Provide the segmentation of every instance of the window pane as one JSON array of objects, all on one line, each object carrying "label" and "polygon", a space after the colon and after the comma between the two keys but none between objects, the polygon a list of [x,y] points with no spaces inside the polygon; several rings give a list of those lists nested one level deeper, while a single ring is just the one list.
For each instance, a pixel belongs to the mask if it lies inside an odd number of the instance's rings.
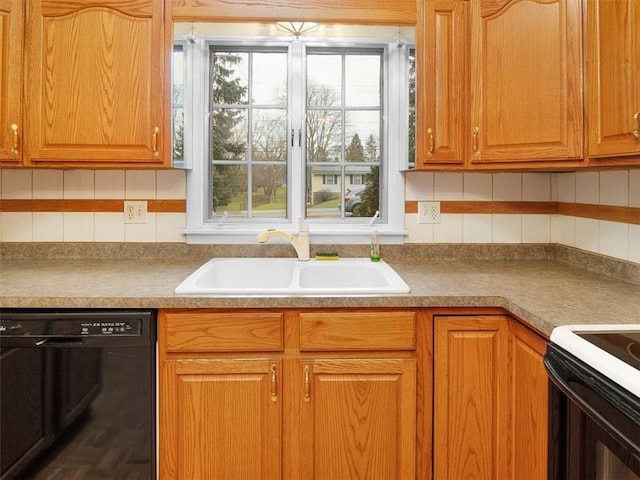
[{"label": "window pane", "polygon": [[415,69],[416,63],[415,50],[411,48],[409,56],[409,70],[408,75],[409,83],[408,87],[409,91],[409,134],[408,157],[408,164],[409,168],[415,167],[415,137],[416,115],[415,107],[416,103],[416,73]]},{"label": "window pane", "polygon": [[253,61],[252,84],[252,104],[261,105],[286,105],[287,101],[287,57],[286,53],[265,53],[255,52],[252,56]]},{"label": "window pane", "polygon": [[379,167],[351,165],[346,167],[345,172],[347,175],[347,179],[351,178],[351,183],[345,184],[344,205],[345,217],[372,217],[379,208]]},{"label": "window pane", "polygon": [[341,104],[342,81],[342,55],[325,55],[313,54],[307,56],[307,105],[312,106],[335,106]]},{"label": "window pane", "polygon": [[212,51],[210,56],[211,68],[211,102],[215,105],[223,105],[246,104],[248,99],[247,95],[248,89],[248,52],[230,52]]},{"label": "window pane", "polygon": [[380,115],[379,111],[349,111],[345,113],[346,118],[345,123],[345,161],[350,162],[379,162],[380,156],[379,136],[380,128]]},{"label": "window pane", "polygon": [[247,167],[245,165],[229,164],[212,165],[211,172],[211,188],[210,192],[211,198],[212,214],[221,214],[226,210],[229,215],[242,216],[247,217],[248,207]]},{"label": "window pane", "polygon": [[270,109],[253,109],[252,144],[252,156],[254,161],[286,161],[287,157],[287,119],[286,110]]},{"label": "window pane", "polygon": [[287,218],[287,171],[286,166],[272,165],[255,165],[253,168],[252,183],[252,217]]},{"label": "window pane", "polygon": [[242,161],[246,160],[248,138],[247,117],[247,110],[239,109],[220,108],[213,111],[211,115],[211,160]]},{"label": "window pane", "polygon": [[307,128],[307,162],[337,162],[341,161],[342,155],[342,124],[340,111],[310,110],[307,113],[307,118],[306,122]]},{"label": "window pane", "polygon": [[348,55],[345,59],[345,69],[346,73],[345,78],[345,102],[346,106],[380,106],[380,55]]},{"label": "window pane", "polygon": [[184,53],[182,45],[175,45],[173,51],[172,86],[173,86],[172,105],[173,135],[173,160],[174,164],[184,162]]},{"label": "window pane", "polygon": [[[307,170],[307,186],[306,205],[307,209],[306,214],[307,217],[320,217],[327,218],[332,217],[341,218],[341,198],[343,190],[341,167],[338,165],[308,165]],[[333,184],[326,183],[327,178],[332,178]]]}]

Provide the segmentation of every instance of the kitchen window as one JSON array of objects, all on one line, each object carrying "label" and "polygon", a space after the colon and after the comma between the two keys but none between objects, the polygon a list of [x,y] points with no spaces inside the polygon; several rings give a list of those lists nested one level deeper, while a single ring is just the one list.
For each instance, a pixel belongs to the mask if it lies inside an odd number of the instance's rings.
[{"label": "kitchen window", "polygon": [[[217,34],[196,34],[192,25],[174,50],[174,160],[183,160],[187,173],[187,237],[190,242],[230,243],[254,241],[256,233],[267,228],[279,228],[296,232],[301,218],[309,225],[312,243],[368,241],[372,218],[385,242],[401,243],[404,235],[404,203],[402,170],[408,163],[409,47],[396,37],[368,38],[306,38],[245,36]],[[358,209],[347,208],[346,194],[356,185],[364,186]]]}]

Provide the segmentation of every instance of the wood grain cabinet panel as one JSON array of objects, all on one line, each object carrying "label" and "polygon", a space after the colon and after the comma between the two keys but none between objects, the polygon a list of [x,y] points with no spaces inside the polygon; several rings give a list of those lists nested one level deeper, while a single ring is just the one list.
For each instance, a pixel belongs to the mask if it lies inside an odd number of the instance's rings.
[{"label": "wood grain cabinet panel", "polygon": [[543,363],[543,358],[546,351],[546,340],[515,321],[511,322],[510,350],[511,406],[511,418],[509,431],[512,437],[509,442],[511,450],[510,479],[543,480],[547,478],[548,455],[549,379]]},{"label": "wood grain cabinet panel", "polygon": [[414,350],[416,345],[415,333],[416,321],[415,312],[334,312],[330,313],[322,312],[300,313],[300,351],[382,350]]},{"label": "wood grain cabinet panel", "polygon": [[26,112],[26,157],[29,165],[92,166],[167,166],[170,160],[164,146],[170,133],[164,127],[165,80],[164,0],[144,0],[87,2],[83,0],[29,0],[27,4],[25,49],[27,61],[25,91],[29,100]]},{"label": "wood grain cabinet panel", "polygon": [[548,457],[548,377],[543,364],[543,356],[546,350],[546,340],[507,315],[485,315],[443,316],[434,316],[434,478],[452,479],[457,478],[521,480],[546,480]]},{"label": "wood grain cabinet panel", "polygon": [[0,37],[2,41],[2,47],[0,51],[0,166],[18,166],[22,161],[23,156],[22,152],[24,124],[22,118],[23,103],[22,98],[23,72],[24,14],[24,5],[23,0],[1,0],[0,5]]},{"label": "wood grain cabinet panel", "polygon": [[468,54],[469,2],[458,0],[418,0],[418,21],[416,31],[416,76],[417,80],[416,143],[416,168],[422,168],[430,166],[442,165],[452,168],[456,165],[463,166],[469,144],[465,119],[468,118]]},{"label": "wood grain cabinet panel", "polygon": [[301,472],[292,472],[287,478],[303,478],[309,480],[358,479],[377,480],[415,480],[416,398],[416,368],[415,359],[384,358],[380,359],[316,359],[302,360],[298,365],[303,387],[297,395],[301,411],[300,433],[301,455]]},{"label": "wood grain cabinet panel", "polygon": [[281,480],[281,434],[282,400],[280,396],[282,385],[278,382],[281,365],[280,357],[263,359],[184,359],[166,360],[161,364],[160,439],[160,475],[163,480],[242,479]]},{"label": "wood grain cabinet panel", "polygon": [[284,347],[283,338],[284,333],[283,314],[260,312],[251,313],[233,312],[226,313],[194,312],[165,313],[161,318],[166,332],[165,346],[167,352],[203,352],[246,351],[282,351]]},{"label": "wood grain cabinet panel", "polygon": [[[591,164],[612,165],[640,165],[640,85],[638,81],[640,74],[640,6],[636,0],[608,0],[606,1],[586,1],[587,17],[587,62],[588,152]],[[609,161],[608,157],[623,157]]]},{"label": "wood grain cabinet panel", "polygon": [[434,479],[450,479],[469,478],[490,480],[507,478],[507,440],[508,414],[507,365],[504,361],[507,357],[508,318],[503,316],[491,317],[472,317],[468,318],[437,316],[434,323]]},{"label": "wood grain cabinet panel", "polygon": [[574,0],[471,0],[471,96],[470,131],[472,146],[471,164],[475,166],[496,163],[506,165],[528,161],[532,163],[551,160],[575,160],[583,158],[582,20],[581,2]]},{"label": "wood grain cabinet panel", "polygon": [[251,21],[272,22],[284,20],[289,21],[312,21],[326,23],[369,24],[404,25],[414,25],[416,21],[416,2],[405,0],[325,0],[321,2],[316,0],[290,0],[286,1],[260,0],[172,0],[172,17],[179,21],[191,21],[195,20],[206,21]]}]

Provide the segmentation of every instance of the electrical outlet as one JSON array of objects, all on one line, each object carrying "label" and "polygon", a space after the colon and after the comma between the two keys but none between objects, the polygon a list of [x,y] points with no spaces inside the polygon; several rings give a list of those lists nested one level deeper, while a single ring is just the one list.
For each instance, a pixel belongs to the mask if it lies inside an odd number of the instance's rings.
[{"label": "electrical outlet", "polygon": [[147,207],[147,201],[124,201],[124,223],[129,224],[142,224],[146,223]]},{"label": "electrical outlet", "polygon": [[418,202],[418,223],[427,224],[435,224],[441,222],[440,206],[440,202]]}]

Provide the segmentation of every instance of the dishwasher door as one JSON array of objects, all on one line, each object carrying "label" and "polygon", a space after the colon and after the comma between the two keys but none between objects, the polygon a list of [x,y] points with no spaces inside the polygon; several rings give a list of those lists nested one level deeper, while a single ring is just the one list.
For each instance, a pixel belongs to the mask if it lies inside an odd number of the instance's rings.
[{"label": "dishwasher door", "polygon": [[45,310],[3,309],[0,314],[0,480],[56,478],[147,479],[156,478],[155,394],[156,390],[156,314],[150,310]]}]

